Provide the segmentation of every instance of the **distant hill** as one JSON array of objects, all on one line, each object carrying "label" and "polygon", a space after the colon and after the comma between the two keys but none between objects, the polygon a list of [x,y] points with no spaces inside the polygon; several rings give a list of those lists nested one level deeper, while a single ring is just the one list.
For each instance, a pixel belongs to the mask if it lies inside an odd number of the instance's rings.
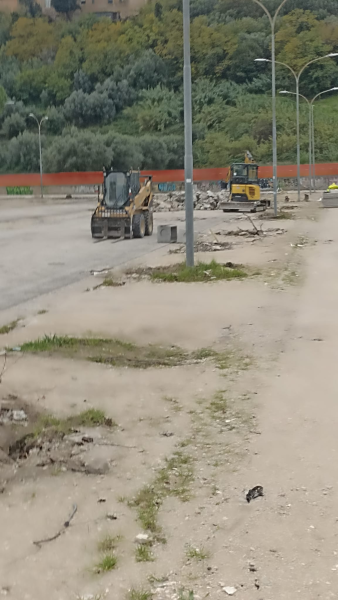
[{"label": "distant hill", "polygon": [[[38,116],[48,115],[49,121],[43,124],[44,166],[47,171],[99,169],[111,162],[118,168],[128,168],[132,165],[148,168],[180,168],[184,164],[182,75],[183,67],[182,0],[149,1],[136,17],[118,23],[90,14],[77,19],[36,17],[0,13],[0,83],[9,98],[15,98],[15,105],[5,105],[0,117],[0,169],[4,172],[38,171],[38,145],[35,122],[27,116],[32,112]],[[271,163],[271,66],[267,63],[255,63],[255,58],[271,58],[271,28],[266,16],[254,0],[191,0],[191,49],[193,84],[194,158],[196,166],[225,166],[233,160],[242,160],[245,150],[250,149],[258,162]],[[285,62],[297,70],[308,61],[338,51],[338,2],[334,0],[288,0],[277,22],[276,47],[278,60]],[[317,160],[338,162],[338,95],[322,101],[316,105],[316,136]],[[281,162],[295,162],[296,123],[294,98],[282,96],[278,99],[278,155]],[[338,84],[338,59],[325,59],[308,68],[301,78],[301,93],[309,98]],[[307,162],[308,108],[305,102],[301,109],[302,161]],[[286,68],[277,69],[277,89],[295,91],[294,78]],[[266,5],[272,12],[281,0],[265,0]]]}]

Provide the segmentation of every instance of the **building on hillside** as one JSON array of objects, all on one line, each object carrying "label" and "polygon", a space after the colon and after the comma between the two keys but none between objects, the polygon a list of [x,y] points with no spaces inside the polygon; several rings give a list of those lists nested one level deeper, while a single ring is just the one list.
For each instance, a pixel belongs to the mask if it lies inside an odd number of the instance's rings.
[{"label": "building on hillside", "polygon": [[136,15],[142,7],[146,4],[147,0],[79,0],[79,4],[83,13],[93,13],[107,16],[115,20],[125,19]]},{"label": "building on hillside", "polygon": [[[80,11],[85,14],[92,13],[102,16],[106,16],[114,20],[122,20],[137,14],[142,7],[146,4],[147,0],[78,0],[78,3]],[[22,6],[19,0],[0,0],[0,11],[9,11],[11,12],[18,11]],[[43,11],[49,13],[52,9],[52,0],[36,0],[42,7]]]},{"label": "building on hillside", "polygon": [[7,12],[14,12],[18,10],[19,8],[19,0],[0,0],[0,11]]}]

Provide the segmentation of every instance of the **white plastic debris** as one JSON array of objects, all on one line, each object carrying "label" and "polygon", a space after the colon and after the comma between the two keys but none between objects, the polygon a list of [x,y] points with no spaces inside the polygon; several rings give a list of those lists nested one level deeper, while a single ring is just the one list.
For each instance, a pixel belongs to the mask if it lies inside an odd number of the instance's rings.
[{"label": "white plastic debris", "polygon": [[135,539],[135,542],[139,544],[147,544],[150,540],[150,536],[147,534],[143,534],[141,533],[137,535]]},{"label": "white plastic debris", "polygon": [[225,587],[223,587],[223,591],[228,595],[231,596],[235,594],[237,590],[236,589],[235,587],[227,586]]}]

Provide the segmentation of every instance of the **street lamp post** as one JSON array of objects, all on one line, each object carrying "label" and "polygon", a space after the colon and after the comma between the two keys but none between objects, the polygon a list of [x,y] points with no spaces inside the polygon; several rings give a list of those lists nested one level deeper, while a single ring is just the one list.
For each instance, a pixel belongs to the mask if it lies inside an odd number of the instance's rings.
[{"label": "street lamp post", "polygon": [[39,121],[37,117],[32,113],[31,114],[30,112],[29,117],[34,119],[37,123],[38,127],[39,147],[40,172],[40,178],[41,194],[41,198],[43,198],[43,172],[42,153],[41,132],[41,127],[43,122],[48,120],[48,116],[45,116]]},{"label": "street lamp post", "polygon": [[183,23],[184,45],[184,111],[185,133],[185,205],[186,227],[186,264],[189,268],[194,266],[194,214],[193,191],[193,158],[192,135],[192,102],[191,79],[191,63],[190,40],[190,0],[183,0]]},{"label": "street lamp post", "polygon": [[313,158],[312,162],[313,166],[313,179],[314,191],[316,190],[315,175],[316,164],[315,157],[315,139],[314,118],[314,104],[317,99],[324,94],[326,94],[334,91],[338,91],[338,87],[334,87],[328,90],[325,90],[319,93],[312,99],[310,103],[311,107],[312,123],[312,146]]},{"label": "street lamp post", "polygon": [[272,36],[271,52],[272,72],[272,102],[273,124],[273,174],[274,196],[274,213],[277,217],[277,196],[278,190],[277,167],[277,135],[276,112],[276,84],[275,61],[275,29],[277,18],[282,8],[287,0],[283,0],[273,17],[268,10],[260,0],[252,0],[262,8],[267,15],[270,21]]},{"label": "street lamp post", "polygon": [[[298,95],[301,97],[308,103],[309,107],[309,189],[311,195],[312,189],[312,119],[311,102],[304,95],[300,94]],[[291,92],[284,90],[285,91],[280,91],[280,94],[286,94],[293,95],[297,96],[297,94],[293,92]]]},{"label": "street lamp post", "polygon": [[[304,95],[300,94],[298,95],[301,97],[308,103],[309,107],[309,165],[310,187],[310,193],[311,191],[311,180],[313,175],[313,190],[315,191],[316,188],[315,183],[315,145],[314,122],[314,103],[318,97],[324,94],[329,93],[334,91],[338,91],[338,87],[334,87],[332,88],[321,92],[315,96],[312,100],[308,100]],[[284,90],[279,93],[282,94],[297,95],[296,93]]]},{"label": "street lamp post", "polygon": [[[300,177],[300,135],[299,100],[300,96],[299,91],[300,78],[306,68],[312,64],[325,59],[334,57],[338,56],[338,53],[331,53],[321,57],[317,58],[310,61],[304,65],[297,74],[294,69],[287,64],[279,61],[275,61],[275,64],[279,64],[285,67],[291,71],[295,78],[296,82],[297,109],[297,170],[298,192],[298,201],[300,201],[301,190]],[[256,59],[256,62],[272,62],[271,60],[267,59]]]}]

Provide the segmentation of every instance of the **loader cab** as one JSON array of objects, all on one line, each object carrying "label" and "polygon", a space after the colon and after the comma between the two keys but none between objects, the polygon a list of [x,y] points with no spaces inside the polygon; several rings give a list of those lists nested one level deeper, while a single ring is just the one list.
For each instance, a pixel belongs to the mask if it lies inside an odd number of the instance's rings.
[{"label": "loader cab", "polygon": [[240,163],[236,163],[231,165],[230,181],[231,184],[248,185],[246,184],[258,185],[258,165],[250,163],[251,164]]},{"label": "loader cab", "polygon": [[126,172],[104,171],[104,185],[103,192],[104,190],[103,203],[108,208],[118,210],[130,205],[130,201],[140,192],[140,176],[139,172]]}]

